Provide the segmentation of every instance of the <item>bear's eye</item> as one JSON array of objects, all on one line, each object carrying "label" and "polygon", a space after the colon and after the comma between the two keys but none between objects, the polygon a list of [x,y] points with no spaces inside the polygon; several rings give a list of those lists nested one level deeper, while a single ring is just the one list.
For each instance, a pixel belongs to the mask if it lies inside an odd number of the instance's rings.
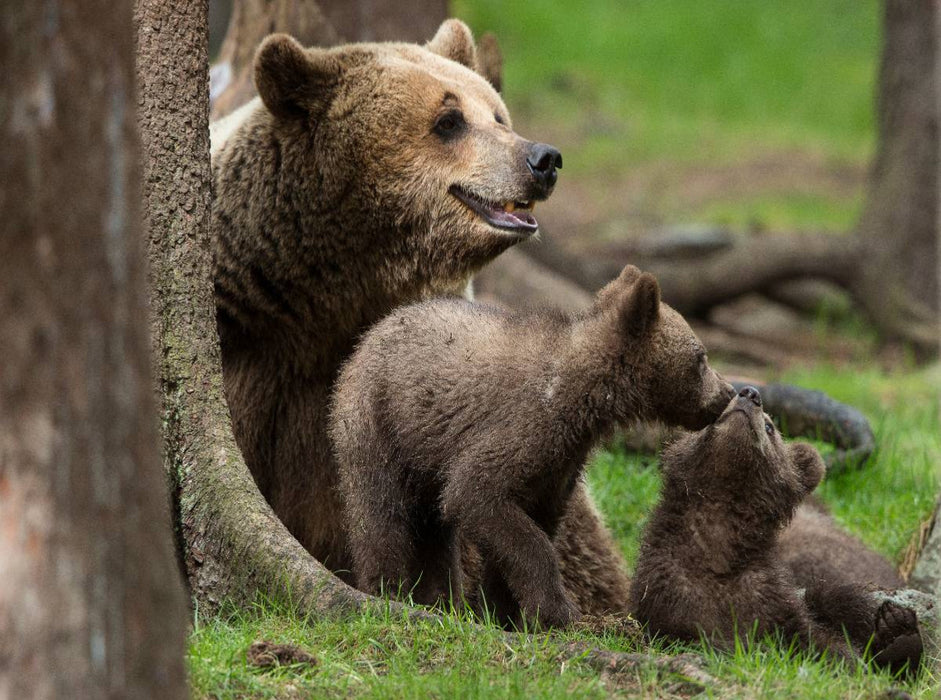
[{"label": "bear's eye", "polygon": [[505,121],[504,120],[501,116],[500,114],[495,112],[494,117],[496,122],[501,125],[505,125]]},{"label": "bear's eye", "polygon": [[451,138],[459,134],[462,130],[465,124],[463,116],[461,112],[455,110],[446,113],[438,117],[433,129],[435,133],[443,138]]},{"label": "bear's eye", "polygon": [[773,425],[770,421],[766,421],[765,424],[765,431],[769,436],[773,436],[775,430]]}]

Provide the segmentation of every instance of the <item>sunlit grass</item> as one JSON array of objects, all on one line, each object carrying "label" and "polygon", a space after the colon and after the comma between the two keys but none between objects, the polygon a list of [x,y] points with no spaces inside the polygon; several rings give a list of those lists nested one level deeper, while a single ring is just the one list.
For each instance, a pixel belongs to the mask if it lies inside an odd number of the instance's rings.
[{"label": "sunlit grass", "polygon": [[[659,676],[651,669],[607,679],[588,666],[568,659],[561,651],[561,644],[572,639],[619,651],[638,651],[636,640],[608,634],[597,638],[586,632],[565,632],[549,637],[506,636],[503,631],[458,611],[435,621],[409,622],[399,612],[369,613],[338,620],[305,619],[280,606],[261,601],[255,608],[198,620],[190,641],[188,658],[193,696],[226,698],[295,696],[391,698],[410,697],[605,697],[614,692],[652,697],[668,695],[677,688],[677,679]],[[821,368],[792,371],[781,379],[819,389],[861,408],[873,423],[880,448],[875,458],[863,469],[827,480],[819,490],[843,525],[891,559],[897,559],[917,526],[930,512],[939,484],[941,437],[937,428],[941,376],[935,371],[907,371],[888,374],[856,369]],[[837,668],[770,642],[721,654],[704,645],[678,645],[657,641],[651,650],[664,653],[694,652],[705,656],[707,671],[717,679],[709,695],[781,698],[872,697],[890,687],[903,687],[917,697],[934,697],[939,681],[926,670],[914,681],[894,680],[885,674]],[[629,563],[634,564],[640,535],[658,493],[660,479],[655,456],[626,453],[618,447],[597,453],[588,471],[592,491]],[[260,670],[247,665],[245,654],[253,640],[298,645],[318,657],[318,665]]]}]

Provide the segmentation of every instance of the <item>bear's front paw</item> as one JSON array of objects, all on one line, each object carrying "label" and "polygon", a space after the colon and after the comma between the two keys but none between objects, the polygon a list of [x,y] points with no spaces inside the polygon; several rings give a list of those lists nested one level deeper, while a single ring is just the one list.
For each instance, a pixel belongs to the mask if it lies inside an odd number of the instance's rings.
[{"label": "bear's front paw", "polygon": [[911,610],[887,599],[879,608],[876,615],[874,630],[870,651],[874,661],[877,665],[889,668],[896,673],[907,665],[910,672],[914,672],[917,668],[923,651],[923,646],[917,623],[917,615]]},{"label": "bear's front paw", "polygon": [[527,619],[536,623],[539,628],[556,628],[570,626],[581,619],[581,614],[577,606],[564,593],[555,597],[544,597],[537,605],[525,607],[524,613]]}]

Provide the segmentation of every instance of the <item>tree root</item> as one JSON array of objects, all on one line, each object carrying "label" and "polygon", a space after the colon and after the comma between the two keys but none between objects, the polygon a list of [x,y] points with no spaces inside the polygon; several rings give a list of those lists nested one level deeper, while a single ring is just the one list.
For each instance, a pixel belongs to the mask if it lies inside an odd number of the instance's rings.
[{"label": "tree root", "polygon": [[891,286],[884,276],[874,281],[866,273],[864,247],[855,235],[809,234],[763,235],[745,239],[734,246],[692,259],[684,257],[668,258],[650,255],[628,245],[609,245],[575,256],[543,240],[524,245],[519,250],[550,270],[587,290],[598,289],[616,276],[625,264],[631,263],[657,276],[666,302],[685,315],[701,318],[713,307],[751,292],[767,292],[773,295],[777,286],[785,282],[802,279],[824,280],[845,289],[885,338],[909,343],[920,353],[936,352],[939,344],[939,324],[932,311],[906,296],[901,287]]}]

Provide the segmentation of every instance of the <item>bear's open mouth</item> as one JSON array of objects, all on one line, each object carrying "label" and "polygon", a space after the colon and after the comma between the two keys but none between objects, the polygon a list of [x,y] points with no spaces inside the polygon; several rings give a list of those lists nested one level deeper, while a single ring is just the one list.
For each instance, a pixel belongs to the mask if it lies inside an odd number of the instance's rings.
[{"label": "bear's open mouth", "polygon": [[538,223],[531,213],[535,205],[535,201],[531,200],[524,202],[509,201],[500,203],[489,201],[456,185],[452,185],[448,191],[491,225],[498,228],[528,233],[535,232],[538,228]]}]

